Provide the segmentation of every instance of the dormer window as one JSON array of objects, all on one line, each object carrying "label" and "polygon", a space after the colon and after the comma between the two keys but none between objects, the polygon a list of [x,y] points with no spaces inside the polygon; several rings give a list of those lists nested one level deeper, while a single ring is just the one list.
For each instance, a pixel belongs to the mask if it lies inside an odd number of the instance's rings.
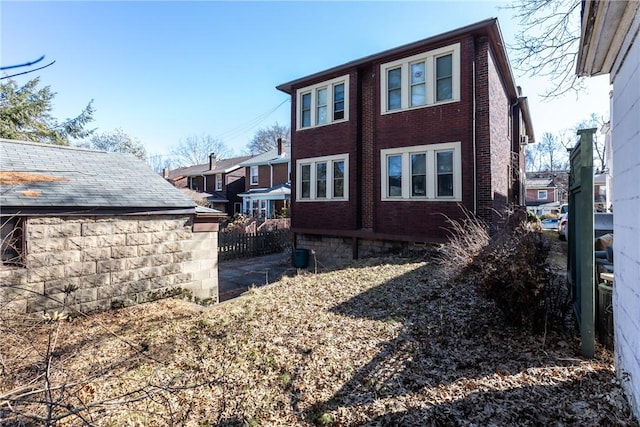
[{"label": "dormer window", "polygon": [[299,130],[332,124],[348,120],[348,98],[349,76],[347,75],[298,90],[297,93],[297,129]]}]

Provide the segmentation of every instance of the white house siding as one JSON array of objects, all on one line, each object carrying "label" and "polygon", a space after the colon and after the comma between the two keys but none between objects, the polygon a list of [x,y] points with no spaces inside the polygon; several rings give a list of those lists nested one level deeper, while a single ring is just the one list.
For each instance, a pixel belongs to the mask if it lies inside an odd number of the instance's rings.
[{"label": "white house siding", "polygon": [[615,239],[614,250],[615,270],[614,295],[615,351],[617,371],[636,416],[640,416],[640,40],[636,38],[619,70],[612,70],[613,84],[612,115],[612,139],[614,171],[614,231]]}]

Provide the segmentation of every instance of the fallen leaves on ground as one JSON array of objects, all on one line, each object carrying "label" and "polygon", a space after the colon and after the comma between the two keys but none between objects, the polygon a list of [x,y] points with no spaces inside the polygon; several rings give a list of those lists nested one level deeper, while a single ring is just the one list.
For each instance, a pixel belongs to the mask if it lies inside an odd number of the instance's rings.
[{"label": "fallen leaves on ground", "polygon": [[[573,331],[533,336],[505,325],[500,312],[473,287],[464,283],[444,284],[434,263],[397,258],[363,260],[343,269],[319,274],[303,274],[251,291],[236,300],[204,309],[180,300],[166,300],[80,318],[61,324],[50,380],[52,385],[65,385],[64,392],[56,389],[54,396],[64,396],[68,406],[54,408],[59,414],[74,408],[77,414],[61,420],[71,425],[82,425],[81,416],[92,425],[306,425],[321,424],[341,426],[380,425],[636,425],[614,373],[612,354],[599,346],[595,359],[579,357],[579,340]],[[42,353],[35,352],[48,340],[45,326],[31,329],[31,352],[24,351],[25,342],[13,338],[9,343],[22,351],[0,379],[0,394],[38,378]],[[23,410],[38,413],[38,404],[25,405]],[[0,414],[10,414],[0,406]]]}]

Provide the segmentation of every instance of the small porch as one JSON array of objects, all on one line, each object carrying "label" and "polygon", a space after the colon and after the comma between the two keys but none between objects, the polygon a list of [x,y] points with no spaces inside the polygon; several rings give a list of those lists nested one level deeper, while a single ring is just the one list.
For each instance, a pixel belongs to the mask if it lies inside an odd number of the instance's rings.
[{"label": "small porch", "polygon": [[242,198],[242,212],[246,215],[258,219],[272,219],[282,215],[283,209],[289,209],[291,193],[290,182],[265,189],[252,189],[246,192],[237,195]]}]

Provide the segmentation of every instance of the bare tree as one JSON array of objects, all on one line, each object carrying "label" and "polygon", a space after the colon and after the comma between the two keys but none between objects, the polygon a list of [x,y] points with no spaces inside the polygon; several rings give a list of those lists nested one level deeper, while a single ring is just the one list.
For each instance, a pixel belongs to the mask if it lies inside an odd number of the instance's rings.
[{"label": "bare tree", "polygon": [[547,171],[556,171],[568,169],[568,155],[564,140],[564,134],[557,135],[546,131],[542,136],[541,140],[535,144],[527,145],[525,154],[527,170],[532,172]]},{"label": "bare tree", "polygon": [[259,129],[248,145],[249,152],[252,154],[258,154],[266,152],[278,146],[276,141],[280,138],[285,141],[290,141],[290,131],[289,127],[280,125],[276,122],[273,126],[267,128]]},{"label": "bare tree", "polygon": [[[605,170],[606,166],[606,154],[605,137],[601,134],[603,133],[596,131],[593,136],[593,146],[594,166],[595,172],[601,172]],[[573,131],[574,135],[579,129],[595,128],[601,130],[605,123],[604,117],[596,113],[592,113],[587,119],[581,121],[574,127]]]},{"label": "bare tree", "polygon": [[170,170],[176,167],[175,162],[171,156],[167,156],[159,154],[152,154],[147,157],[147,162],[154,171],[160,174],[165,168]]},{"label": "bare tree", "polygon": [[147,155],[144,145],[136,138],[131,137],[121,129],[117,128],[115,131],[109,132],[104,132],[100,134],[94,134],[89,140],[79,143],[78,146],[92,149],[112,152],[129,153],[145,161]]},{"label": "bare tree", "polygon": [[176,158],[177,166],[189,166],[207,163],[211,153],[215,153],[217,159],[222,159],[227,158],[233,155],[233,152],[220,140],[205,134],[199,135],[191,135],[180,141],[179,143],[171,152]]},{"label": "bare tree", "polygon": [[551,84],[541,96],[547,98],[552,98],[563,95],[571,91],[578,92],[584,88],[584,82],[575,74],[575,66],[577,58],[580,35],[580,16],[581,0],[518,0],[503,8],[513,10],[513,17],[518,20],[521,28],[516,35],[514,43],[509,46],[516,68],[529,76],[546,77]]}]

